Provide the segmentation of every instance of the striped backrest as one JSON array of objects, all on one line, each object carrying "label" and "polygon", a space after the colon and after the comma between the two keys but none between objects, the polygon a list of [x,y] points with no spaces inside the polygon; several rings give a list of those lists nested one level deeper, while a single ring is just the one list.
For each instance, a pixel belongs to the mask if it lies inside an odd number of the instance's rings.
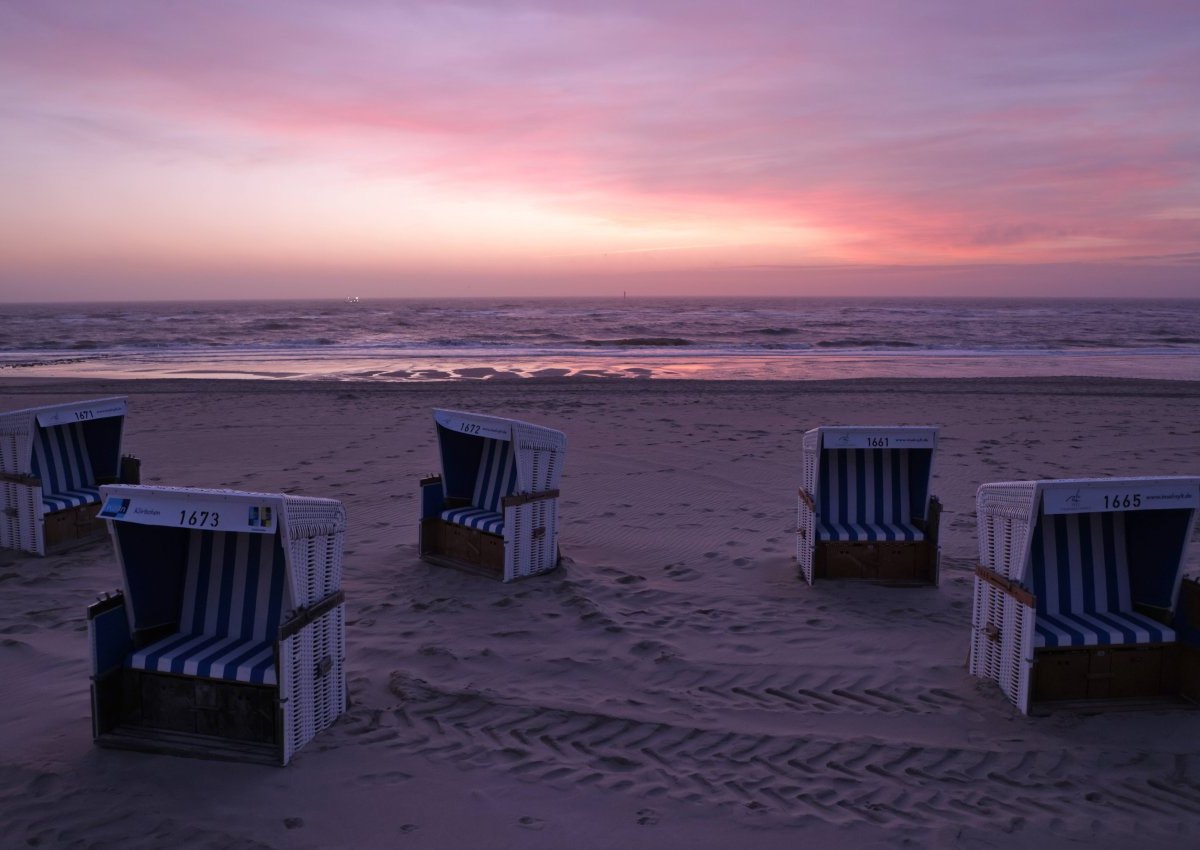
[{"label": "striped backrest", "polygon": [[835,523],[874,523],[880,525],[908,524],[915,517],[924,519],[924,505],[912,506],[909,449],[826,449],[820,453],[820,480],[818,508],[823,521]]},{"label": "striped backrest", "polygon": [[42,482],[43,493],[61,493],[95,486],[95,479],[81,423],[69,423],[55,426],[36,428],[33,443],[32,474]]},{"label": "striped backrest", "polygon": [[1031,584],[1036,597],[1037,610],[1042,613],[1077,613],[1128,612],[1132,610],[1127,549],[1125,513],[1120,512],[1090,514],[1042,515],[1037,523],[1031,543]]},{"label": "striped backrest", "polygon": [[239,637],[247,640],[268,641],[275,639],[282,620],[286,575],[284,553],[276,534],[189,531],[188,553],[180,627],[182,633]]},{"label": "striped backrest", "polygon": [[496,512],[501,512],[501,498],[515,493],[517,476],[514,450],[510,441],[485,438],[475,485],[472,504],[477,507]]}]

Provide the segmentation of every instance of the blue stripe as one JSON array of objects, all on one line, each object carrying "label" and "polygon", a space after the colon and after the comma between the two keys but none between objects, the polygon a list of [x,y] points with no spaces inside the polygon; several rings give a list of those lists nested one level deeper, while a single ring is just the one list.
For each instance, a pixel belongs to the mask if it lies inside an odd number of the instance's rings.
[{"label": "blue stripe", "polygon": [[[1096,575],[1097,569],[1100,565],[1094,556],[1091,533],[1091,524],[1089,515],[1079,515],[1074,518],[1080,541],[1080,556],[1083,599],[1072,605],[1068,606],[1068,610],[1081,610],[1087,612],[1096,610]],[[1060,569],[1067,566],[1067,562],[1060,562]]]},{"label": "blue stripe", "polygon": [[1072,598],[1070,584],[1070,575],[1068,567],[1069,544],[1067,539],[1065,517],[1057,514],[1050,520],[1054,523],[1055,567],[1059,604],[1057,613],[1063,613],[1071,610],[1070,602]]},{"label": "blue stripe", "polygon": [[77,489],[90,485],[89,466],[85,438],[82,424],[75,423],[67,427],[71,429],[69,435],[63,435],[68,438],[69,445],[68,450],[73,452],[73,459],[72,470],[74,474],[73,479],[68,489]]},{"label": "blue stripe", "polygon": [[239,534],[233,533],[225,533],[221,564],[215,565],[220,571],[220,583],[218,592],[215,633],[219,635],[230,635],[229,627],[233,600],[234,586],[237,570],[237,547]]},{"label": "blue stripe", "polygon": [[1047,591],[1046,576],[1047,571],[1044,554],[1044,543],[1043,522],[1036,522],[1030,546],[1032,583],[1036,604],[1036,610],[1039,615],[1046,612],[1046,595]]},{"label": "blue stripe", "polygon": [[211,580],[213,549],[213,532],[197,532],[199,540],[199,555],[197,571],[196,594],[192,608],[190,622],[185,621],[184,628],[200,632],[204,627],[208,593]]},{"label": "blue stripe", "polygon": [[833,451],[821,451],[820,456],[819,478],[817,485],[818,512],[822,520],[827,524],[833,520],[831,498],[833,474]]},{"label": "blue stripe", "polygon": [[[183,664],[190,660],[197,660],[197,665],[195,675],[202,677],[211,677],[213,665],[221,656],[231,650],[227,642],[230,636],[221,634],[212,636],[198,647],[192,650],[177,660],[181,661],[178,672],[183,672]],[[216,677],[220,677],[223,667],[217,670]]]},{"label": "blue stripe", "polygon": [[160,659],[184,644],[194,639],[194,635],[187,633],[181,633],[165,639],[154,646],[153,650],[146,654],[146,669],[153,670],[157,668]]},{"label": "blue stripe", "polygon": [[261,545],[259,540],[252,536],[250,540],[248,557],[243,585],[244,600],[240,627],[238,633],[245,638],[253,635],[257,600],[257,589],[260,581],[261,563]]},{"label": "blue stripe", "polygon": [[490,481],[495,462],[495,440],[485,439],[480,469],[478,473],[480,477],[477,483],[478,498],[482,506],[486,507],[490,502],[491,493],[490,488]]},{"label": "blue stripe", "polygon": [[908,459],[906,454],[898,451],[891,453],[890,461],[891,469],[892,493],[891,507],[892,521],[896,523],[907,523],[912,519],[903,515],[902,504],[903,486],[902,473],[904,466]]},{"label": "blue stripe", "polygon": [[[1107,629],[1109,642],[1118,642],[1131,643],[1137,641],[1136,633],[1132,625],[1122,617],[1110,615],[1106,612],[1095,611],[1087,613],[1090,617],[1101,622]],[[1113,640],[1113,635],[1120,635],[1122,640]]]},{"label": "blue stripe", "polygon": [[[848,484],[847,453],[843,451],[836,452],[837,472],[839,485],[838,490],[838,500],[836,518],[831,518],[838,522],[843,522],[848,515]],[[851,539],[858,539],[852,535]]]},{"label": "blue stripe", "polygon": [[1104,570],[1109,582],[1106,591],[1106,602],[1109,610],[1120,610],[1122,605],[1119,593],[1119,567],[1117,557],[1116,522],[1114,514],[1103,514],[1101,527],[1104,549]]},{"label": "blue stripe", "polygon": [[[1091,630],[1085,631],[1081,630],[1078,623],[1068,620],[1061,613],[1054,615],[1045,615],[1045,620],[1048,625],[1052,624],[1062,630],[1067,632],[1070,638],[1070,642],[1065,645],[1084,645],[1086,642],[1086,635]],[[1039,615],[1039,619],[1042,619],[1042,615]]]},{"label": "blue stripe", "polygon": [[[515,458],[515,449],[510,442],[507,445],[506,460],[509,471],[507,480],[505,483],[505,490],[500,496],[510,495],[515,493],[517,489],[517,466]],[[496,502],[496,510],[501,510],[500,499],[498,498]]]},{"label": "blue stripe", "polygon": [[71,471],[71,459],[70,450],[65,438],[65,428],[60,426],[48,429],[48,437],[52,445],[52,454],[55,460],[56,472],[55,487],[56,491],[68,490],[72,488],[73,478]]},{"label": "blue stripe", "polygon": [[272,641],[279,631],[282,620],[286,574],[286,560],[279,536],[277,533],[275,538],[268,612],[266,634]]},{"label": "blue stripe", "polygon": [[56,451],[55,458],[61,465],[58,471],[60,476],[57,482],[57,489],[64,490],[73,489],[75,477],[72,462],[71,448],[67,436],[67,426],[57,426],[51,429],[51,438],[54,443]]},{"label": "blue stripe", "polygon": [[268,644],[256,641],[251,641],[244,645],[243,651],[226,663],[226,668],[228,672],[227,678],[234,678],[238,667],[261,652]]},{"label": "blue stripe", "polygon": [[43,476],[43,489],[45,490],[45,484],[48,480],[52,492],[61,489],[61,478],[59,474],[57,460],[54,448],[54,436],[51,430],[40,430],[39,435],[42,439],[44,457],[47,467]]},{"label": "blue stripe", "polygon": [[888,510],[887,493],[883,491],[883,469],[887,464],[890,451],[884,450],[883,457],[876,457],[874,480],[870,481],[875,494],[875,521],[882,526],[888,526]]},{"label": "blue stripe", "polygon": [[251,682],[257,684],[261,684],[265,682],[267,672],[273,668],[274,664],[274,654],[273,652],[251,670]]},{"label": "blue stripe", "polygon": [[[858,449],[854,451],[855,501],[856,517],[866,518],[867,513],[866,486],[866,480],[867,454],[866,450]],[[873,540],[876,536],[868,531],[867,538]]]}]

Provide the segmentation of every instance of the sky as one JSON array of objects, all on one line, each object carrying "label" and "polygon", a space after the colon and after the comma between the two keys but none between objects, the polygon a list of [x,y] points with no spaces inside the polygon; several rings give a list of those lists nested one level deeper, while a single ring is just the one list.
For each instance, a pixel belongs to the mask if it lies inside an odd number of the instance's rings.
[{"label": "sky", "polygon": [[423,2],[280,0],[180,2],[173,0],[0,0],[0,301],[458,295],[1075,295],[1200,296],[1200,3],[1096,0],[847,0]]}]

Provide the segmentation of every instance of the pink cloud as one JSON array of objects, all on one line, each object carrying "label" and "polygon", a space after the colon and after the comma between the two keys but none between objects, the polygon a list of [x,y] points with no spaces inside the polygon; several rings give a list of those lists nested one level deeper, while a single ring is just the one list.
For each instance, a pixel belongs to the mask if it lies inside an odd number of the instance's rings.
[{"label": "pink cloud", "polygon": [[748,3],[616,2],[595,7],[567,2],[479,3],[136,3],[81,4],[45,0],[0,10],[0,123],[42,124],[45,133],[81,132],[149,154],[224,159],[243,169],[277,157],[330,162],[370,180],[413,177],[462,190],[521,192],[576,214],[633,221],[692,218],[768,221],[823,230],[845,258],[860,262],[1106,260],[1134,253],[1173,254],[1197,248],[1197,221],[1162,216],[1200,193],[1200,122],[1194,94],[1200,56],[1193,44],[1200,8],[1183,2],[1136,9],[1114,2],[971,4],[952,2]]}]

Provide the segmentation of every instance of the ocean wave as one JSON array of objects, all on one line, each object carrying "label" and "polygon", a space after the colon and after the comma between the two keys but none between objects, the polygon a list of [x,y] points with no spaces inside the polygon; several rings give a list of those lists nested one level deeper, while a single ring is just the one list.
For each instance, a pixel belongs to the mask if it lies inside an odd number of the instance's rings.
[{"label": "ocean wave", "polygon": [[917,343],[904,340],[888,339],[856,338],[843,338],[832,340],[825,340],[817,342],[815,346],[822,349],[914,349],[923,347]]},{"label": "ocean wave", "polygon": [[629,337],[631,338],[607,339],[590,339],[582,341],[584,345],[598,347],[603,346],[626,347],[666,347],[689,346],[695,344],[690,339],[671,337]]}]

